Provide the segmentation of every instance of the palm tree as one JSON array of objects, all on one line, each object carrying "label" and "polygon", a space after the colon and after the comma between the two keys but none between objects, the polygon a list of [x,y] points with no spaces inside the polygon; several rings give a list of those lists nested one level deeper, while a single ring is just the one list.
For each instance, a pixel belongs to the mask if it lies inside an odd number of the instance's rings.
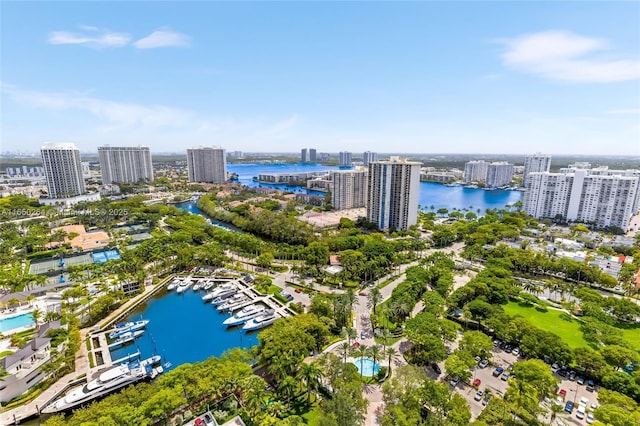
[{"label": "palm tree", "polygon": [[283,418],[287,412],[287,408],[282,402],[278,401],[272,401],[266,406],[266,410],[269,415],[273,417],[279,418]]},{"label": "palm tree", "polygon": [[43,313],[40,309],[36,308],[31,313],[31,315],[34,321],[37,330],[39,327],[39,320],[43,317]]},{"label": "palm tree", "polygon": [[383,353],[380,346],[376,344],[375,344],[370,347],[370,354],[375,364]]},{"label": "palm tree", "polygon": [[549,425],[552,425],[558,414],[560,414],[564,412],[564,408],[562,405],[553,403],[551,406],[551,410],[550,419]]},{"label": "palm tree", "polygon": [[392,347],[388,347],[385,352],[386,357],[387,356],[389,372],[389,375],[391,375],[392,367],[392,361],[395,361],[399,359],[399,353],[396,349]]},{"label": "palm tree", "polygon": [[370,353],[369,347],[366,345],[359,345],[354,351],[354,357],[359,358],[360,364],[360,374],[362,378],[362,376],[364,358],[368,357]]},{"label": "palm tree", "polygon": [[357,333],[355,329],[353,327],[349,327],[348,329],[347,327],[347,336],[349,345],[351,345],[351,341],[355,339],[357,337]]},{"label": "palm tree", "polygon": [[61,318],[61,314],[57,312],[53,311],[47,311],[44,316],[44,322],[46,323],[50,322],[55,321]]},{"label": "palm tree", "polygon": [[37,298],[34,295],[30,294],[31,295],[27,296],[26,300],[29,304],[29,306],[32,306],[32,302]]},{"label": "palm tree", "polygon": [[288,408],[290,405],[291,398],[294,396],[296,387],[296,380],[290,376],[286,376],[279,384],[278,388],[278,392],[287,400],[286,404]]},{"label": "palm tree", "polygon": [[310,405],[310,395],[312,389],[316,389],[322,376],[322,371],[315,362],[308,364],[303,362],[298,372],[298,376],[306,386],[307,400],[307,404]]},{"label": "palm tree", "polygon": [[368,302],[367,306],[371,309],[373,309],[373,313],[376,314],[376,308],[378,304],[382,301],[382,295],[379,289],[375,287],[373,287],[368,296]]},{"label": "palm tree", "polygon": [[351,345],[347,342],[343,342],[343,343],[339,345],[339,351],[343,358],[343,363],[346,363],[346,359],[349,354],[350,354],[351,350]]}]

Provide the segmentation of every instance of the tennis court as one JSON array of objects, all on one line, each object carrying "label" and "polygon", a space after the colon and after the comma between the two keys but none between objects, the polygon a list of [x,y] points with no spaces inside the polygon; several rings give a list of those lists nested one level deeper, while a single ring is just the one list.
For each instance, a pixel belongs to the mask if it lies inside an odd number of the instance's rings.
[{"label": "tennis court", "polygon": [[111,249],[105,251],[97,252],[93,252],[93,262],[97,264],[102,264],[110,260],[120,260],[121,258],[119,251],[116,249]]}]

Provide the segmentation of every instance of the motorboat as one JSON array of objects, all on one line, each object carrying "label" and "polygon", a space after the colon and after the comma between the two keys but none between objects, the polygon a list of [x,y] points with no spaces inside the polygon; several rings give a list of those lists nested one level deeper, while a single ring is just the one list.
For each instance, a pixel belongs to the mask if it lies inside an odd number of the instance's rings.
[{"label": "motorboat", "polygon": [[193,291],[199,291],[202,286],[202,281],[198,280],[192,287]]},{"label": "motorboat", "polygon": [[[266,309],[264,305],[258,305],[254,304],[245,307],[223,322],[224,325],[228,326],[232,326],[242,324],[251,319],[257,316],[261,316]],[[275,313],[275,311],[271,309],[271,313]]]},{"label": "motorboat", "polygon": [[167,285],[167,290],[170,291],[174,290],[175,289],[180,285],[181,281],[182,280],[176,279]]},{"label": "motorboat", "polygon": [[132,341],[141,336],[144,332],[144,330],[138,330],[134,331],[131,331],[123,333],[116,338],[115,341],[108,346],[110,349],[124,345]]},{"label": "motorboat", "polygon": [[207,291],[212,288],[215,284],[215,282],[214,281],[206,280],[203,286],[202,287],[203,290]]},{"label": "motorboat", "polygon": [[214,306],[222,303],[226,301],[227,298],[231,297],[236,294],[238,290],[236,289],[231,289],[220,292],[218,296],[211,300],[211,302]]},{"label": "motorboat", "polygon": [[221,312],[228,311],[232,311],[235,309],[237,309],[251,300],[246,294],[240,293],[228,299],[223,303],[222,303],[215,308]]},{"label": "motorboat", "polygon": [[109,338],[114,339],[125,333],[135,331],[146,327],[150,320],[140,320],[138,321],[132,321],[124,323],[120,323],[115,326],[113,330],[108,334]]},{"label": "motorboat", "polygon": [[202,297],[202,300],[206,302],[207,301],[214,299],[220,295],[221,293],[231,289],[236,289],[235,285],[232,283],[225,283]]},{"label": "motorboat", "polygon": [[177,293],[182,293],[188,289],[192,284],[192,281],[190,280],[185,280],[179,285],[177,289],[176,288]]},{"label": "motorboat", "polygon": [[274,312],[266,313],[267,312],[254,318],[245,323],[242,329],[246,331],[256,330],[261,329],[265,327],[274,323],[278,318]]},{"label": "motorboat", "polygon": [[147,378],[153,378],[162,373],[162,367],[153,367],[158,364],[161,358],[157,355],[139,362],[135,362],[112,367],[103,372],[95,379],[82,386],[74,388],[65,395],[50,404],[42,409],[41,413],[55,413],[68,411],[112,393],[124,387]]}]

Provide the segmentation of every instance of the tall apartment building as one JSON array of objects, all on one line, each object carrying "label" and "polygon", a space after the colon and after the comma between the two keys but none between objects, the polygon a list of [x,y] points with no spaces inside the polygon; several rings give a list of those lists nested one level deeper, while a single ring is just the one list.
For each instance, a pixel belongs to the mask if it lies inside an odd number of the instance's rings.
[{"label": "tall apartment building", "polygon": [[464,176],[464,182],[483,182],[486,180],[488,165],[485,161],[481,160],[468,161],[470,162],[465,163]]},{"label": "tall apartment building", "polygon": [[343,167],[346,166],[351,166],[352,164],[352,154],[353,153],[344,151],[339,153],[339,166]]},{"label": "tall apartment building", "polygon": [[374,152],[369,151],[365,151],[363,154],[363,165],[366,166],[371,162],[376,161],[378,161],[378,154]]},{"label": "tall apartment building", "polygon": [[153,182],[153,169],[150,149],[147,147],[112,147],[108,146],[98,147],[98,151],[102,177],[102,183],[106,185],[114,183],[135,183],[143,181]]},{"label": "tall apartment building", "polygon": [[317,162],[317,153],[316,149],[310,148],[309,151],[309,160],[312,164],[313,163]]},{"label": "tall apartment building", "polygon": [[603,170],[599,169],[592,170],[587,168],[568,168],[559,173],[535,172],[529,175],[528,187],[524,199],[524,210],[530,215],[537,218],[555,218],[560,217],[568,221],[587,223],[592,223],[601,228],[616,226],[627,231],[631,218],[638,209],[640,201],[640,171],[624,171],[624,174],[618,173],[602,174]]},{"label": "tall apartment building", "polygon": [[340,210],[364,207],[366,202],[367,180],[367,170],[354,170],[352,171],[333,171],[331,174],[331,191],[332,205],[335,210]]},{"label": "tall apartment building", "polygon": [[486,174],[485,185],[490,188],[497,188],[505,186],[510,184],[513,178],[514,169],[514,165],[506,162],[493,162],[488,165]]},{"label": "tall apartment building", "polygon": [[393,156],[387,161],[377,161],[369,163],[367,183],[367,220],[377,224],[379,229],[386,230],[392,229],[402,230],[416,224],[420,190],[420,172],[421,162],[410,162],[403,158]]},{"label": "tall apartment building", "polygon": [[197,146],[187,150],[187,158],[189,178],[189,182],[222,183],[226,181],[227,173],[225,149],[216,146],[212,147]]},{"label": "tall apartment building", "polygon": [[306,148],[302,148],[304,149],[301,149],[301,162],[303,162],[303,163],[308,161],[308,151]]},{"label": "tall apartment building", "polygon": [[48,198],[68,198],[80,195],[86,193],[79,150],[73,143],[48,143],[41,147],[41,153],[48,191]]},{"label": "tall apartment building", "polygon": [[528,176],[530,173],[541,172],[549,172],[551,163],[551,157],[552,156],[540,153],[536,153],[534,154],[525,156],[524,167],[523,179],[522,186],[526,188],[528,184]]}]

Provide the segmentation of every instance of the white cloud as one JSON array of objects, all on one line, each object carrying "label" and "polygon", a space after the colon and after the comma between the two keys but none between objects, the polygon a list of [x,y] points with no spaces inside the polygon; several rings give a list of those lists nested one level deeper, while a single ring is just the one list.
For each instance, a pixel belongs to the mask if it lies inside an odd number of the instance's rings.
[{"label": "white cloud", "polygon": [[104,30],[99,30],[94,27],[80,26],[83,30],[91,32],[93,34],[85,34],[66,31],[54,31],[50,33],[47,40],[49,44],[59,45],[68,44],[80,45],[93,48],[123,47],[130,43],[131,38],[130,34],[113,32]]},{"label": "white cloud", "polygon": [[190,39],[187,35],[167,29],[159,29],[147,36],[133,43],[134,47],[141,49],[146,49],[164,47],[188,47],[190,44]]},{"label": "white cloud", "polygon": [[573,82],[594,82],[599,83],[623,81],[640,79],[640,59],[636,57],[614,57],[610,54],[604,56],[600,54],[610,50],[609,44],[606,40],[581,36],[567,31],[547,31],[538,33],[527,34],[514,38],[500,41],[507,47],[502,54],[504,64],[514,69],[542,76],[550,79]]},{"label": "white cloud", "polygon": [[39,108],[58,110],[78,110],[87,112],[98,118],[104,123],[110,125],[129,127],[143,126],[150,127],[179,126],[188,122],[192,117],[191,113],[183,110],[164,106],[153,105],[149,106],[117,102],[95,98],[81,93],[54,93],[19,90],[13,87],[7,87],[2,89],[7,93],[17,102],[34,107]]}]

